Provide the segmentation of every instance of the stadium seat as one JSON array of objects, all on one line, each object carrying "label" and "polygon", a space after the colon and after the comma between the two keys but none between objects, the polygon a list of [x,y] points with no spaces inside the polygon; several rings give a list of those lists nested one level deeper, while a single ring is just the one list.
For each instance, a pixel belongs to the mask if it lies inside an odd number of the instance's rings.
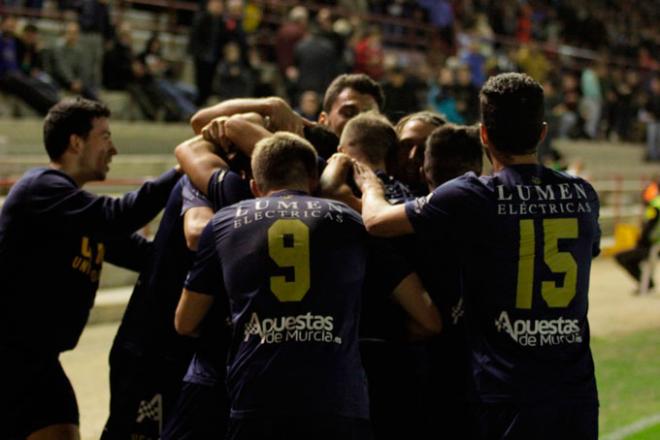
[{"label": "stadium seat", "polygon": [[649,254],[647,258],[642,264],[643,265],[640,286],[640,293],[641,295],[649,293],[651,281],[654,276],[655,268],[658,262],[658,254],[660,251],[660,243],[656,243],[650,248]]}]

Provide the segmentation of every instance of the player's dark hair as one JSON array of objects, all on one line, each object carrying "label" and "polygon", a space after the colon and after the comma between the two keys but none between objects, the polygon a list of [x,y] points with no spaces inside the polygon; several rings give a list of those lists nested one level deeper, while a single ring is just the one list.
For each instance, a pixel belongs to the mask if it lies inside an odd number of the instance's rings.
[{"label": "player's dark hair", "polygon": [[446,118],[442,114],[430,111],[424,110],[407,115],[401,118],[396,124],[395,129],[398,135],[400,134],[404,127],[408,122],[418,120],[433,126],[439,127],[447,123]]},{"label": "player's dark hair", "polygon": [[480,94],[481,120],[486,129],[490,141],[498,151],[506,154],[517,155],[530,154],[534,152],[539,141],[544,125],[544,99],[543,90],[540,84],[528,75],[517,73],[505,73],[489,78],[482,88]]},{"label": "player's dark hair", "polygon": [[377,163],[385,160],[391,152],[397,148],[398,140],[397,135],[392,125],[385,117],[374,112],[366,112],[358,115],[348,121],[342,133],[340,144],[347,140],[351,140],[351,147],[357,148],[366,158],[370,163]]},{"label": "player's dark hair", "polygon": [[475,126],[462,126],[447,124],[434,130],[427,139],[425,148],[424,173],[431,186],[436,187],[447,181],[473,170],[477,175],[481,174],[483,163],[483,150],[479,135],[479,129]]},{"label": "player's dark hair", "polygon": [[70,135],[75,134],[83,138],[87,137],[93,126],[93,120],[96,118],[110,117],[110,110],[103,104],[99,102],[80,98],[62,100],[51,108],[45,118],[43,129],[43,137],[46,150],[51,160],[56,160],[60,158],[69,145]]},{"label": "player's dark hair", "polygon": [[310,178],[314,178],[318,175],[317,154],[313,146],[306,140],[294,134],[287,132],[278,132],[273,135],[258,142],[255,146],[251,160],[253,178],[262,191],[273,189],[284,189],[290,185],[307,184]]},{"label": "player's dark hair", "polygon": [[336,77],[331,83],[326,90],[323,102],[323,109],[326,113],[330,112],[337,98],[342,91],[348,88],[352,89],[359,93],[372,96],[376,102],[379,110],[383,109],[385,97],[381,85],[365,74],[343,74]]},{"label": "player's dark hair", "polygon": [[315,148],[319,156],[326,160],[333,154],[337,152],[337,148],[339,143],[339,139],[335,133],[326,126],[321,124],[316,124],[312,126],[304,126],[304,136]]}]

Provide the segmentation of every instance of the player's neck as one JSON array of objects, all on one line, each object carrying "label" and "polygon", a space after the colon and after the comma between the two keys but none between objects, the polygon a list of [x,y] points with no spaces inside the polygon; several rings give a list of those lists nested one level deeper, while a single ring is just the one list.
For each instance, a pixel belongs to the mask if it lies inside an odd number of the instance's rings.
[{"label": "player's neck", "polygon": [[75,181],[78,187],[81,187],[90,180],[80,172],[79,167],[77,167],[75,163],[71,163],[70,161],[63,160],[61,161],[52,161],[49,163],[49,167],[60,171],[67,175]]},{"label": "player's neck", "polygon": [[503,154],[491,151],[491,159],[492,163],[493,171],[497,172],[502,170],[503,168],[516,165],[535,165],[539,163],[536,153],[529,154],[523,155],[503,155]]},{"label": "player's neck", "polygon": [[262,196],[268,197],[273,195],[277,193],[291,191],[303,192],[309,195],[310,191],[309,186],[303,185],[289,185],[286,187],[270,189]]}]

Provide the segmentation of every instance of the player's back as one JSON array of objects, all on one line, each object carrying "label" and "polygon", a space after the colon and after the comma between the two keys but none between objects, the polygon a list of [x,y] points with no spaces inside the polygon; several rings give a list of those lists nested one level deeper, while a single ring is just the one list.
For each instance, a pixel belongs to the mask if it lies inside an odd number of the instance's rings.
[{"label": "player's back", "polygon": [[228,384],[234,418],[269,416],[299,416],[305,414],[326,414],[360,418],[368,418],[366,385],[357,345],[357,330],[366,256],[364,229],[358,214],[342,203],[311,197],[295,191],[284,191],[268,197],[242,202],[219,212],[212,221],[226,290],[229,297],[234,329],[234,337],[228,372]]},{"label": "player's back", "polygon": [[[452,231],[451,239],[460,262],[469,345],[471,349],[475,397],[484,402],[514,401],[596,400],[593,363],[589,346],[589,329],[587,319],[589,273],[592,255],[597,255],[600,232],[597,221],[599,207],[596,193],[587,182],[537,165],[518,165],[505,168],[493,176],[478,178],[472,173],[451,181],[435,190],[432,196],[417,202],[416,212],[423,217],[432,211],[444,221],[443,231]],[[418,223],[416,230],[426,225]]]}]

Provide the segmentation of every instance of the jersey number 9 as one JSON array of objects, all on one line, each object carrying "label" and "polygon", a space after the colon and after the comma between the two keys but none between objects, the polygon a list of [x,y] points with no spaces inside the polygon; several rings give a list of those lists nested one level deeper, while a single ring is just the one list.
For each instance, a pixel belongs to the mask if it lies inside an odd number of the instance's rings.
[{"label": "jersey number 9", "polygon": [[287,281],[286,276],[270,276],[270,288],[279,301],[286,302],[301,301],[310,288],[310,261],[309,238],[309,227],[299,219],[279,219],[268,229],[268,242],[269,254],[273,261],[281,268],[289,267],[293,268],[293,276],[291,281]]}]

